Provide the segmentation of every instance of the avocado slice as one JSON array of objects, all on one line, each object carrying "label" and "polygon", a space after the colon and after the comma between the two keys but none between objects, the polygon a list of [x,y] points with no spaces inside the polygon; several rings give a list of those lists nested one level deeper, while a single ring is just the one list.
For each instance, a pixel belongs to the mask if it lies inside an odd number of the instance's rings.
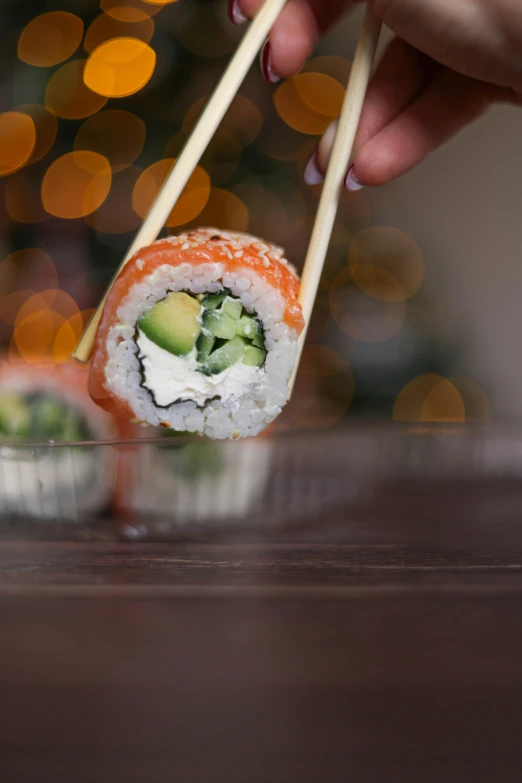
[{"label": "avocado slice", "polygon": [[8,392],[0,398],[0,433],[18,438],[19,437],[27,437],[29,433],[30,415],[30,409],[24,399],[17,394]]},{"label": "avocado slice", "polygon": [[184,356],[191,352],[201,331],[201,326],[199,318],[201,311],[201,305],[195,298],[183,292],[172,292],[164,299],[155,304],[138,322],[138,328],[153,342],[160,347],[175,355]]},{"label": "avocado slice", "polygon": [[246,340],[238,336],[236,336],[211,353],[205,365],[201,370],[207,374],[219,374],[240,360],[244,355],[248,345]]},{"label": "avocado slice", "polygon": [[266,352],[259,348],[252,346],[247,346],[243,359],[243,364],[249,366],[258,367],[262,367],[265,361],[266,356]]}]

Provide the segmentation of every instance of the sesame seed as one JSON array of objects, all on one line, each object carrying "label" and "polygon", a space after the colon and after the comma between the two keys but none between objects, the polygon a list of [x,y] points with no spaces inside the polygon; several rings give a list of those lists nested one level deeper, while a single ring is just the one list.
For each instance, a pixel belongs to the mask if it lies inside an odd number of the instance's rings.
[{"label": "sesame seed", "polygon": [[244,252],[243,250],[240,250],[236,252],[235,251],[234,256],[237,258],[241,258],[243,256]]},{"label": "sesame seed", "polygon": [[190,246],[189,242],[185,242],[182,246],[181,250],[186,250],[190,248]]},{"label": "sesame seed", "polygon": [[232,260],[233,258],[233,256],[231,252],[229,251],[227,251],[227,254],[228,258]]},{"label": "sesame seed", "polygon": [[270,262],[268,258],[264,258],[263,263],[264,267],[267,268],[270,266]]}]

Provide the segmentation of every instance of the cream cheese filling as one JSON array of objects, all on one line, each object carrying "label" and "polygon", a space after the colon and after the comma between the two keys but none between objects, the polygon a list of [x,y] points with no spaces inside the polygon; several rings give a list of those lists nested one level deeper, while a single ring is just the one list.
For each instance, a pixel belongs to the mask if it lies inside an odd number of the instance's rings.
[{"label": "cream cheese filling", "polygon": [[180,400],[191,400],[201,407],[210,399],[217,397],[227,400],[233,397],[239,397],[248,392],[249,388],[260,381],[264,373],[262,368],[247,366],[240,361],[218,374],[207,376],[198,371],[197,353],[195,348],[186,356],[176,356],[155,344],[138,328],[137,344],[144,377],[143,384],[153,394],[157,407],[166,407]]}]

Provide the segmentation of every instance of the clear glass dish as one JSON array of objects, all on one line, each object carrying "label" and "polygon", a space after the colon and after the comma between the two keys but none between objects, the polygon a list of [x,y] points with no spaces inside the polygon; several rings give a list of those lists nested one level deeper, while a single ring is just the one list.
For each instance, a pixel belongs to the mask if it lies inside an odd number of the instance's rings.
[{"label": "clear glass dish", "polygon": [[224,536],[257,536],[293,540],[350,540],[356,529],[358,539],[377,539],[392,528],[396,538],[402,529],[410,537],[428,529],[430,535],[458,527],[465,537],[471,523],[474,537],[481,530],[507,530],[522,512],[522,432],[517,428],[480,426],[439,426],[350,425],[327,432],[295,432],[241,441],[213,442],[198,438],[171,438],[151,440],[64,444],[5,444],[0,447],[0,536],[14,536],[136,540],[214,538]]}]

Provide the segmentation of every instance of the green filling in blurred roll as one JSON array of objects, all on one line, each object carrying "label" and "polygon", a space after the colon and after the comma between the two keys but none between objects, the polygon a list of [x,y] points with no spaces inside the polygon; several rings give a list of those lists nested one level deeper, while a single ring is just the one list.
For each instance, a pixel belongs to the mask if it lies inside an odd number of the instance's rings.
[{"label": "green filling in blurred roll", "polygon": [[74,409],[58,394],[46,391],[24,394],[20,392],[6,391],[0,394],[0,439],[4,441],[45,441],[50,440],[62,442],[75,442],[91,440],[93,436],[84,417]]}]

